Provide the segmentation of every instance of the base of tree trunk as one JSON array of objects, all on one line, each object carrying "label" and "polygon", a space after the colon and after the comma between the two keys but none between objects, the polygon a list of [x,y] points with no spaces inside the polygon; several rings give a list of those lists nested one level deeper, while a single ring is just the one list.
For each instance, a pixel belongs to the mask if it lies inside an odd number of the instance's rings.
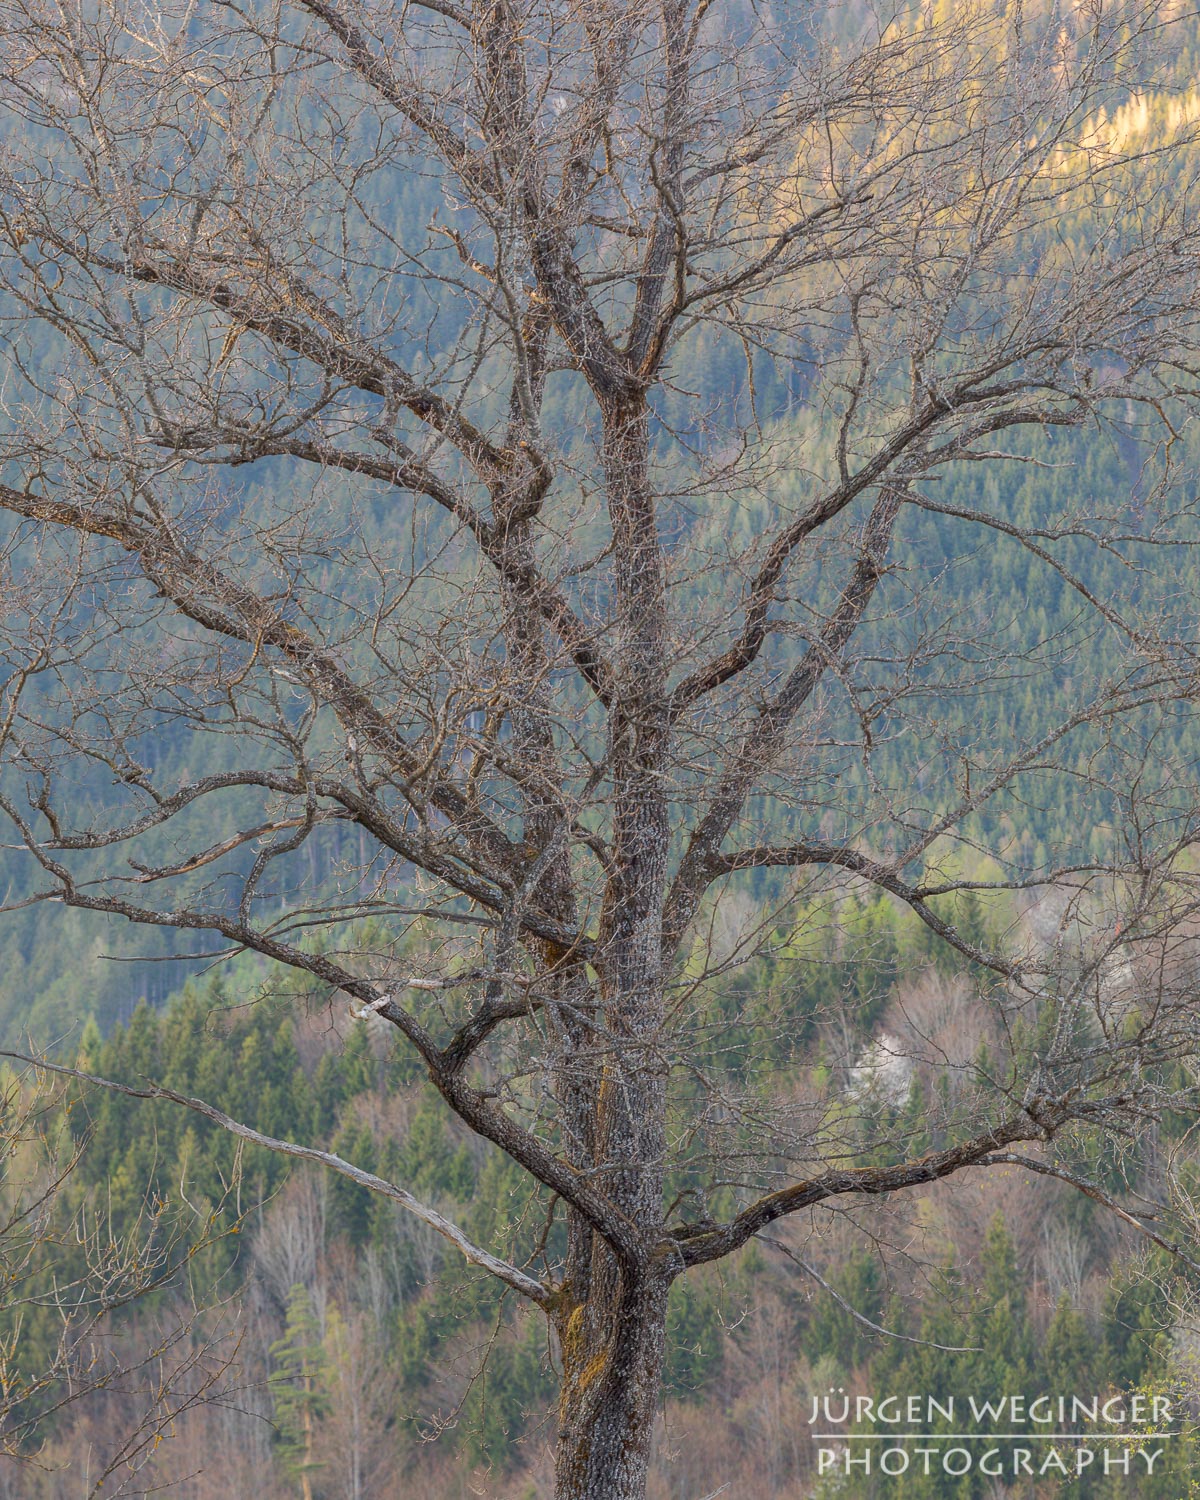
[{"label": "base of tree trunk", "polygon": [[565,1310],[558,1324],[564,1363],[556,1469],[556,1500],[644,1500],[664,1354],[669,1277],[655,1272],[619,1289],[618,1294],[599,1308],[594,1301]]}]

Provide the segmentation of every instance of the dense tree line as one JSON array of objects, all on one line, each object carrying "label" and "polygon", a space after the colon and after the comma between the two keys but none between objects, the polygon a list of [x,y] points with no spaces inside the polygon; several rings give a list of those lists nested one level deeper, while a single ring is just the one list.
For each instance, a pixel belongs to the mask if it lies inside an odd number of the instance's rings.
[{"label": "dense tree line", "polygon": [[[85,1147],[61,1208],[64,1224],[87,1205],[101,1205],[118,1240],[155,1208],[179,1274],[122,1314],[128,1339],[170,1319],[182,1276],[204,1306],[231,1298],[243,1331],[234,1385],[252,1440],[232,1447],[267,1463],[278,1494],[328,1500],[367,1495],[402,1473],[428,1497],[458,1494],[444,1466],[455,1455],[491,1493],[540,1495],[556,1349],[493,1280],[471,1272],[387,1201],[344,1179],[314,1174],[168,1105],[87,1092],[44,1123]],[[651,1493],[685,1494],[690,1463],[739,1474],[761,1494],[874,1494],[857,1478],[849,1491],[815,1475],[808,1404],[830,1387],[876,1393],[1168,1391],[1186,1412],[1187,1279],[1160,1251],[1147,1257],[1076,1194],[1034,1199],[1024,1187],[1003,1214],[985,1202],[949,1214],[934,1196],[925,1206],[942,1226],[917,1258],[897,1254],[885,1218],[861,1218],[877,1248],[828,1238],[812,1268],[833,1292],[768,1247],[754,1247],[723,1273],[679,1283],[671,1300],[666,1424]],[[90,1022],[78,1053],[83,1068],[134,1086],[151,1077],[230,1112],[267,1134],[315,1141],[452,1209],[481,1243],[500,1243],[518,1265],[553,1254],[560,1223],[500,1154],[457,1128],[376,1022],[347,1020],[293,980],[281,986],[243,960],[229,975],[185,988],[161,1013],[144,1004],[106,1036]],[[942,986],[986,982],[938,961],[924,929],[880,898],[847,889],[836,911],[793,909],[760,954],[727,981],[693,961],[695,992],[712,1011],[712,1055],[697,1061],[735,1080],[840,1090],[852,1108],[856,1062],[895,1019],[897,993],[908,993],[908,1011],[934,1004]],[[66,1412],[38,1434],[50,1472],[28,1471],[29,1495],[64,1496],[96,1427]],[[935,1104],[915,1074],[889,1103],[907,1150],[936,1148]],[[1115,1188],[1150,1179],[1154,1163],[1107,1160],[1098,1141],[1078,1136],[1079,1164]],[[985,1500],[985,1479],[888,1480],[905,1500]],[[207,1417],[193,1415],[155,1457],[154,1476],[183,1473]],[[1167,1470],[1139,1483],[1141,1500],[1178,1500],[1192,1441],[1178,1438]],[[1120,1477],[1089,1474],[1076,1483],[1041,1482],[1035,1494],[1121,1495]],[[208,1434],[189,1495],[218,1494],[221,1444]],[[51,1309],[23,1317],[21,1344],[31,1363],[55,1331]],[[1009,917],[972,899],[956,914],[963,929],[984,935]],[[778,1049],[764,1056],[739,1043],[770,1006]],[[1045,1222],[1041,1238],[1030,1238],[1027,1220],[1035,1203]],[[867,1322],[919,1342],[879,1337]],[[330,1027],[342,1034],[341,1047],[322,1045]]]},{"label": "dense tree line", "polygon": [[[930,745],[882,716],[874,731],[873,774],[896,786],[911,780],[931,796],[940,776],[961,789],[962,764],[979,751],[979,720],[984,708],[996,743],[1017,733],[1034,740],[1051,725],[1083,652],[1092,671],[1115,663],[1116,641],[1103,631],[1082,634],[1075,594],[1058,572],[1013,538],[997,534],[984,546],[959,534],[950,518],[925,514],[900,530],[897,569],[915,585],[937,581],[939,617],[961,632],[963,657],[952,675],[941,658],[921,663],[915,642],[932,620],[912,621],[915,679],[925,675],[941,748],[931,757]],[[166,934],[89,914],[58,912],[36,905],[9,913],[0,927],[0,964],[23,977],[20,985],[0,986],[0,1041],[32,1036],[41,1044],[70,1033],[81,993],[90,996],[89,1009],[104,1026],[129,1022],[139,997],[159,1008],[196,966],[172,957]],[[1051,852],[1073,847],[1098,862],[1108,857],[1120,818],[1123,782],[1117,773],[1099,784],[1090,769],[1097,760],[1115,758],[1134,781],[1147,745],[1197,755],[1196,731],[1188,702],[1150,706],[1135,725],[1126,722],[1119,745],[1082,734],[1072,746],[1075,778],[1027,775],[968,821],[971,835],[999,839],[1031,868],[1049,867]],[[1017,434],[1008,441],[1013,459],[986,468],[963,464],[950,476],[955,504],[1002,516],[1011,525],[1036,529],[1097,497],[1132,489],[1130,524],[1141,493],[1149,494],[1168,472],[1132,427],[1129,432]],[[197,735],[184,721],[162,725],[144,751],[163,777],[184,783],[225,770],[229,746],[219,735]],[[309,842],[307,884],[312,890],[336,884],[361,856],[361,837],[336,823]],[[1118,556],[1067,538],[1055,556],[1101,599],[1120,591],[1124,565]],[[694,545],[752,537],[764,518],[750,502],[731,517],[697,500],[686,524]],[[972,618],[1001,616],[1009,671],[985,672],[968,639]],[[831,441],[804,411],[777,406],[779,436],[819,454]],[[378,502],[357,505],[365,546],[384,549],[397,524],[394,507]],[[1200,435],[1188,425],[1172,446],[1170,480],[1185,487],[1200,464]],[[869,794],[864,767],[851,756],[838,771],[848,825]],[[706,397],[735,399],[745,374],[700,363],[696,377]],[[111,796],[111,778],[102,766],[81,766],[75,792],[80,801],[102,807]],[[35,871],[15,857],[5,864],[10,903],[18,904]],[[212,828],[213,837],[229,837],[238,825],[239,804],[231,801]],[[766,806],[782,839],[792,823],[786,806]],[[879,649],[895,649],[895,621],[879,629]],[[758,894],[769,898],[772,881],[763,871],[754,878]],[[264,481],[253,475],[244,481],[251,506]],[[152,957],[157,961],[132,970],[124,960]],[[1170,585],[1183,591],[1191,581],[1182,575]],[[333,488],[349,493],[345,480],[330,479]],[[755,381],[770,391],[767,369]],[[167,850],[150,838],[150,852]],[[699,607],[701,587],[690,588]]]}]

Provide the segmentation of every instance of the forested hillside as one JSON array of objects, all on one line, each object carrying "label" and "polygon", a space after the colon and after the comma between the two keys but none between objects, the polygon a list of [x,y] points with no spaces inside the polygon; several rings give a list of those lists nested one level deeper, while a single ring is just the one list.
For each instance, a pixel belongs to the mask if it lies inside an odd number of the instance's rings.
[{"label": "forested hillside", "polygon": [[[211,1401],[183,1414],[110,1480],[140,1488],[175,1480],[192,1500],[235,1494],[344,1500],[400,1492],[434,1500],[478,1494],[534,1499],[548,1490],[554,1352],[535,1319],[399,1207],[337,1176],[247,1145],[176,1106],[69,1088],[39,1127],[62,1161],[72,1139],[86,1147],[59,1205],[40,1270],[21,1286],[44,1302],[5,1324],[10,1394],[37,1372],[60,1327],[48,1287],[84,1270],[71,1219],[99,1212],[116,1243],[135,1236],[153,1211],[157,1253],[180,1268],[163,1289],[108,1318],[96,1355],[105,1361],[191,1319],[190,1345],[212,1345],[232,1361]],[[1005,1495],[1179,1500],[1190,1492],[1200,1437],[1193,1439],[1195,1337],[1185,1270],[1069,1187],[1012,1175],[952,1193],[938,1186],[914,1201],[835,1217],[808,1243],[789,1231],[673,1291],[665,1407],[650,1493],[663,1500],[692,1496],[716,1477],[736,1494],[782,1498],[895,1495],[914,1500],[992,1500],[988,1476],[818,1477],[813,1402],[859,1395],[949,1396],[1166,1394],[1178,1416],[1152,1479],[1074,1469],[1077,1444],[1059,1445],[1070,1478],[1008,1479]],[[220,978],[191,985],[159,1014],[143,1004],[105,1040],[90,1022],[78,1065],[135,1088],[148,1079],[207,1101],[266,1134],[326,1146],[351,1163],[408,1186],[521,1265],[557,1256],[561,1222],[501,1156],[448,1124],[443,1107],[381,1023],[350,1020],[322,994],[272,982],[245,960]],[[987,1040],[970,1016],[970,993],[987,980],[939,960],[927,928],[849,890],[834,912],[798,914],[734,980],[700,982],[712,1022],[712,1055],[696,1062],[769,1094],[781,1083],[842,1104],[850,1119],[864,1087],[886,1094],[898,1142],[911,1152],[939,1147],[938,1107],[919,1071],[904,1071],[906,1030],[986,1066]],[[30,1500],[65,1500],[122,1445],[135,1402],[123,1384],[39,1423],[36,1466],[0,1465],[0,1494]],[[1119,1151],[1081,1132],[1070,1148],[1080,1170],[1118,1192],[1145,1180],[1192,1126],[1184,1117],[1158,1136]],[[1011,910],[962,912],[965,930],[1013,921]],[[773,1051],[748,1052],[769,1014]]]},{"label": "forested hillside", "polygon": [[[982,527],[965,535],[949,517],[926,511],[909,518],[899,542],[893,596],[881,612],[878,649],[911,653],[909,697],[920,694],[930,733],[917,736],[909,720],[882,707],[874,723],[870,774],[878,784],[922,796],[927,816],[948,804],[973,764],[983,770],[997,745],[1036,740],[1056,722],[1083,659],[1090,674],[1117,661],[1116,637],[1085,620],[1064,569],[1102,600],[1128,591],[1131,574],[1156,597],[1184,599],[1200,574],[1200,556],[1185,551],[1187,572],[1172,576],[1179,555],[1160,552],[1161,536],[1139,535],[1139,495],[1168,482],[1184,509],[1200,474],[1200,439],[1190,426],[1181,434],[1164,468],[1163,454],[1138,445],[1137,430],[1109,427],[1013,440],[1014,458],[983,470],[966,465],[943,478],[934,498],[947,509],[989,516],[1004,526],[1062,533],[1042,557],[1014,537]],[[81,1009],[106,1032],[144,1000],[157,1009],[202,963],[163,931],[36,904],[6,913],[0,925],[0,1040],[70,1049],[78,1040]],[[1026,775],[974,817],[965,831],[1006,847],[1013,859],[1034,869],[1107,857],[1123,787],[1139,779],[1149,747],[1163,760],[1178,750],[1194,759],[1200,746],[1192,705],[1184,700],[1125,719],[1119,743],[1082,731],[1072,738],[1067,756],[1077,775]],[[148,764],[170,784],[186,785],[225,768],[231,749],[225,735],[181,722],[163,722],[143,746]],[[686,544],[700,549],[734,547],[753,536],[765,518],[761,505],[695,507]],[[336,888],[362,859],[362,842],[335,825],[307,847],[306,891]],[[352,501],[365,546],[386,550],[405,534],[412,519],[369,497]],[[837,768],[841,827],[854,828],[869,803],[868,770],[858,754],[846,754]],[[811,417],[778,415],[779,443],[806,459],[830,440]],[[39,887],[33,862],[13,849],[4,864],[11,905]],[[104,809],[112,778],[103,764],[78,767],[79,803]],[[704,588],[700,580],[680,588],[676,602],[680,628],[687,630],[689,610],[702,619]],[[981,621],[999,624],[1004,656],[984,658],[975,638]],[[764,809],[780,839],[805,831],[786,807]],[[743,389],[700,367],[711,399],[737,400]],[[1098,553],[1080,534],[1098,525],[1128,534]],[[232,835],[238,825],[239,804],[230,802],[212,836]],[[247,484],[241,503],[252,508],[271,479],[262,475]],[[952,645],[932,656],[926,643],[944,628]],[[148,840],[147,857],[167,848]],[[1121,497],[1116,517],[1107,514],[1114,497]],[[939,845],[930,867],[947,857]]]},{"label": "forested hillside", "polygon": [[[1100,405],[1083,420],[1008,433],[987,461],[946,466],[898,527],[896,562],[870,635],[881,658],[903,661],[903,689],[883,683],[871,708],[871,759],[849,749],[822,774],[837,779],[840,830],[856,830],[882,787],[904,797],[915,789],[923,818],[950,807],[973,765],[983,772],[996,747],[1035,742],[1054,725],[1081,679],[1117,668],[1120,633],[1095,625],[1080,597],[1131,602],[1164,627],[1188,629],[1184,605],[1200,574],[1192,544],[1192,508],[1200,486],[1200,436],[1181,408],[1166,407],[1173,426],[1154,430],[1143,408]],[[653,411],[661,462],[679,466],[678,437],[687,438],[689,470],[673,479],[686,494],[662,539],[683,566],[672,582],[672,629],[680,638],[723,637],[729,622],[710,612],[707,581],[802,497],[834,455],[838,435],[823,406],[821,339],[792,352],[791,362],[732,344],[701,323],[677,357],[682,384],[668,382]],[[0,1040],[71,1049],[77,1039],[82,1005],[105,1033],[144,1000],[159,1008],[203,962],[162,930],[24,901],[42,885],[35,863],[14,845],[4,859],[5,911],[0,927]],[[1141,779],[1147,758],[1200,755],[1190,701],[1124,717],[1119,742],[1085,730],[1071,736],[1064,759],[1075,773],[1019,776],[963,828],[1031,870],[1107,857],[1122,788]],[[356,476],[326,471],[316,483],[320,504],[366,552],[402,561],[417,578],[433,559],[457,546],[454,526],[421,515],[420,504]],[[1099,110],[1090,127],[1119,145],[1169,139],[1200,107],[1190,83],[1193,48],[1183,47],[1153,87]],[[226,731],[182,714],[161,718],[138,746],[148,768],[168,785],[185,786],[228,768],[239,752]],[[754,424],[772,467],[770,487],[688,493],[720,442],[721,424],[694,424],[696,407],[731,425]],[[441,189],[436,177],[390,169],[373,187],[376,212],[396,229],[436,223]],[[231,533],[260,511],[278,515],[283,466],[270,457],[234,470],[220,505]],[[1106,204],[1089,200],[1012,248],[1014,274],[1048,252],[1081,255]],[[461,315],[419,275],[400,279],[428,326],[420,359],[435,368],[463,335]],[[362,841],[335,824],[306,846],[305,890],[336,888],[363,858]],[[319,579],[330,586],[325,623],[334,633],[377,602],[373,580],[362,570],[347,575],[331,558]],[[76,804],[99,813],[121,805],[115,768],[90,755],[71,766]],[[551,378],[544,411],[547,428],[568,434],[582,418],[577,392]],[[1194,172],[1192,149],[1154,158],[1155,192],[1182,193]],[[30,382],[50,382],[67,352],[51,328],[27,354]],[[819,550],[792,582],[793,596],[813,604],[829,588]],[[807,831],[784,804],[763,805],[779,839]],[[603,550],[604,526],[585,516],[576,524],[576,546]],[[232,798],[221,807],[214,837],[235,833],[243,806]],[[20,531],[5,518],[15,584],[21,575]],[[848,738],[861,702],[833,707]],[[18,795],[35,784],[36,766],[9,783]],[[151,834],[143,853],[152,860],[168,848]],[[448,249],[432,265],[448,275],[455,258]],[[587,596],[566,570],[565,585]]]}]

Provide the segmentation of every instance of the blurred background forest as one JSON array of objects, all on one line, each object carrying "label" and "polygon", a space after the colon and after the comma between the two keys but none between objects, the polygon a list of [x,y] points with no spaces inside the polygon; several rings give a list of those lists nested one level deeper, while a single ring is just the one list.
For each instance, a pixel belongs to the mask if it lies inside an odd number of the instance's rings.
[{"label": "blurred background forest", "polygon": [[[354,1184],[239,1142],[180,1108],[68,1088],[12,1146],[1,1203],[12,1213],[80,1153],[42,1225],[42,1249],[23,1264],[0,1338],[7,1351],[5,1404],[13,1427],[46,1410],[21,1436],[35,1463],[0,1459],[1,1500],[69,1500],[117,1463],[98,1494],[173,1484],[190,1500],[235,1494],[344,1500],[399,1493],[440,1500],[483,1494],[534,1500],[552,1494],[552,1358],[540,1317],[524,1314],[490,1277],[467,1270],[431,1230]],[[1200,1345],[1183,1268],[1063,1183],[993,1172],[881,1206],[834,1214],[804,1250],[812,1269],[864,1318],[909,1337],[978,1351],[956,1354],[875,1335],[779,1250],[759,1245],[674,1287],[668,1389],[652,1491],[657,1500],[696,1500],[715,1475],[735,1495],[977,1500],[1069,1494],[1181,1500],[1191,1483],[1192,1440],[1176,1437],[1154,1478],[1018,1481],[1003,1489],[981,1476],[820,1483],[808,1416],[817,1393],[1169,1392],[1188,1411]],[[256,960],[175,957],[167,937],[37,905],[0,923],[0,1026],[7,1045],[33,1043],[86,1070],[135,1086],[149,1079],[205,1100],[266,1134],[325,1147],[442,1207],[474,1237],[522,1263],[543,1248],[548,1208],[495,1149],[457,1129],[385,1023],[350,1019],[344,1000],[308,990]],[[909,1155],[944,1145],[927,1126],[929,1089],[951,1087],[906,1055],[930,1047],[986,1071],[989,1035],[972,998],[994,980],[943,947],[912,914],[847,877],[797,909],[769,881],[715,906],[680,986],[694,986],[710,1045],[696,1065],[772,1096],[882,1100]],[[931,702],[963,743],[985,717],[993,734],[1049,722],[1079,643],[1071,594],[1056,573],[1004,538],[956,555],[929,526],[907,542],[906,567],[940,576],[968,643],[972,615],[1005,611],[1017,671],[977,702],[957,691]],[[67,1406],[30,1387],[62,1333],[62,1286],[89,1274],[81,1218],[116,1248],[142,1242],[164,1285],[101,1318],[88,1359],[103,1369],[185,1327],[188,1349],[228,1368],[204,1399],[166,1423],[156,1416],[124,1452],[146,1404],[125,1379]],[[1136,492],[1156,458],[1107,432],[1040,439],[1037,462],[961,475],[962,493],[1011,518],[1086,504],[1090,493]],[[1057,779],[1051,801],[1031,774],[989,835],[1018,846],[1027,862],[1104,854],[1122,787],[1098,787],[1081,744],[1079,782]],[[961,935],[999,948],[1052,939],[1063,904],[1052,891],[956,898],[950,912]],[[1161,1165],[1195,1123],[1183,1117],[1116,1146],[1078,1138],[1079,1168],[1119,1195],[1136,1186],[1152,1196]],[[223,745],[166,727],[151,753],[185,780],[215,767]],[[360,880],[358,855],[334,830],[310,850],[312,887]],[[894,780],[928,774],[930,746],[882,730],[874,770]],[[1187,750],[1196,733],[1190,704],[1138,726]],[[945,849],[938,865],[985,879],[999,872]],[[33,1084],[10,1070],[3,1085],[13,1117]],[[1112,585],[1092,555],[1088,583],[1099,595]],[[860,769],[848,761],[840,791],[849,806]],[[10,901],[29,872],[10,861]],[[181,1394],[200,1383],[195,1368],[175,1378]],[[104,803],[100,778],[79,793]],[[753,514],[711,520],[752,528]]]},{"label": "blurred background forest", "polygon": [[[42,1246],[13,1287],[25,1305],[4,1319],[10,1420],[57,1399],[32,1389],[23,1409],[19,1380],[44,1367],[62,1328],[55,1290],[88,1273],[79,1223],[99,1224],[111,1247],[141,1243],[164,1284],[101,1320],[88,1342],[101,1369],[187,1330],[151,1369],[35,1423],[36,1464],[0,1460],[0,1494],[9,1500],[56,1500],[84,1493],[116,1458],[101,1494],[174,1483],[193,1500],[232,1494],[346,1500],[401,1493],[439,1500],[483,1494],[530,1500],[551,1494],[552,1385],[544,1325],[397,1206],[319,1168],[295,1166],[169,1104],[85,1092],[68,1085],[6,1165],[9,1190],[85,1147],[42,1229]],[[1153,1479],[1085,1474],[1081,1481],[913,1478],[831,1484],[816,1477],[811,1402],[828,1391],[947,1395],[1163,1393],[1186,1415],[1200,1353],[1184,1271],[1087,1198],[1058,1182],[990,1171],[969,1183],[939,1184],[904,1203],[832,1214],[802,1253],[842,1304],[772,1243],[675,1286],[668,1377],[652,1495],[693,1500],[716,1475],[732,1494],[774,1497],[890,1494],[912,1499],[1063,1495],[1182,1500],[1199,1453],[1189,1435],[1171,1439]],[[107,1029],[90,1020],[76,1052],[80,1067],[135,1086],[149,1078],[212,1103],[269,1135],[318,1143],[421,1194],[519,1263],[556,1252],[545,1236],[547,1209],[497,1150],[454,1129],[383,1022],[345,1019],[344,1008],[242,960]],[[903,1054],[916,1036],[987,1067],[987,1040],[972,1017],[971,994],[989,980],[941,962],[922,925],[848,888],[838,902],[798,915],[730,978],[702,984],[716,1064],[769,1091],[878,1095],[910,1153],[941,1146],[928,1127],[927,1088],[953,1086],[922,1077]],[[1118,1193],[1154,1183],[1158,1162],[1192,1121],[1115,1149],[1078,1138],[1079,1169]],[[199,1382],[197,1369],[171,1376],[187,1350],[227,1366],[195,1408],[147,1423],[131,1453],[127,1441],[155,1378],[179,1405]],[[876,1324],[924,1343],[881,1338],[849,1314],[847,1304]],[[713,927],[710,943],[733,946],[739,934],[730,919]],[[752,1050],[768,1012],[773,1046]],[[989,913],[964,913],[984,933]]]},{"label": "blurred background forest", "polygon": [[[5,1105],[0,1220],[34,1237],[35,1253],[15,1258],[0,1323],[0,1410],[26,1458],[0,1457],[0,1500],[52,1500],[164,1488],[188,1500],[359,1500],[402,1494],[424,1500],[539,1500],[552,1494],[553,1390],[543,1319],[523,1312],[495,1281],[466,1269],[430,1230],[352,1183],[239,1142],[174,1106],[43,1084],[9,1068],[0,1077]],[[667,1386],[651,1489],[654,1500],[697,1500],[722,1483],[730,1496],[960,1500],[1061,1496],[1185,1500],[1200,1450],[1180,1435],[1154,1478],[1015,1481],[1006,1488],[982,1477],[820,1482],[809,1420],[814,1394],[1168,1391],[1187,1413],[1200,1367],[1195,1291],[1179,1264],[1062,1182],[994,1172],[827,1216],[804,1252],[812,1269],[864,1318],[918,1342],[876,1335],[776,1246],[759,1245],[674,1287]],[[518,1264],[554,1251],[548,1204],[495,1149],[459,1130],[384,1022],[351,1019],[345,1003],[249,959],[178,955],[174,936],[36,904],[0,921],[0,1038],[132,1086],[149,1079],[207,1101],[269,1135],[317,1144],[407,1187]],[[757,1091],[881,1103],[910,1155],[942,1144],[928,1126],[931,1077],[905,1055],[914,1036],[985,1070],[990,1039],[971,998],[994,980],[936,946],[926,926],[847,876],[798,908],[767,877],[714,909],[688,974],[710,1047],[696,1065]],[[971,532],[926,511],[910,522],[898,552],[916,595],[935,582],[942,620],[955,620],[968,679],[974,619],[999,623],[1014,666],[971,691],[929,680],[927,741],[877,722],[873,774],[892,784],[936,780],[975,739],[1031,739],[1055,718],[1078,652],[1102,659],[1107,638],[1082,634],[1076,598],[1059,574],[1013,540]],[[1011,460],[954,474],[941,495],[1024,524],[1128,500],[1130,526],[1169,456],[1143,445],[1132,412],[1128,425],[1015,439]],[[1106,854],[1123,788],[1116,772],[1098,787],[1091,744],[1080,737],[1078,780],[1021,778],[978,828],[1036,866]],[[37,1384],[62,1339],[65,1297],[100,1255],[137,1246],[156,1285],[90,1324],[83,1366],[100,1388],[75,1403]],[[1076,1138],[1080,1169],[1119,1195],[1136,1186],[1152,1196],[1162,1163],[1195,1126],[1182,1117],[1121,1143]],[[1058,915],[1054,890],[957,902],[956,927],[997,945],[1052,938]],[[754,399],[784,452],[829,448],[798,379],[788,384],[765,359],[754,371]],[[743,361],[695,337],[688,399],[746,405],[752,399]],[[166,723],[146,751],[165,782],[219,770],[225,745]],[[1141,736],[1194,758],[1200,746],[1192,703],[1149,711],[1105,764],[1138,766]],[[359,849],[337,825],[307,843],[312,887],[367,885]],[[691,538],[753,536],[762,520],[750,501],[694,507]],[[1055,555],[1102,600],[1116,592],[1120,558],[1067,541]],[[384,547],[408,526],[396,503],[358,491],[353,504],[366,540]],[[440,188],[418,177],[396,184],[395,220],[428,221]],[[1200,437],[1183,427],[1170,454],[1170,482],[1191,494],[1200,465]],[[839,816],[851,823],[865,770],[849,756],[838,774]],[[129,1431],[172,1383],[184,1410],[149,1422],[130,1450]],[[5,902],[18,906],[34,875],[16,855],[4,862]],[[238,504],[249,507],[272,485],[269,462],[239,478]],[[1153,133],[1163,105],[1148,95],[1119,127]],[[987,865],[940,849],[941,868],[988,879]],[[127,1379],[103,1374],[145,1349],[162,1353]],[[101,807],[109,790],[95,769],[76,795]],[[59,1175],[63,1183],[38,1212],[26,1213]],[[1146,573],[1143,587],[1170,592],[1172,580]],[[1102,982],[1131,984],[1117,966]],[[1052,229],[1069,249],[1071,224]]]}]

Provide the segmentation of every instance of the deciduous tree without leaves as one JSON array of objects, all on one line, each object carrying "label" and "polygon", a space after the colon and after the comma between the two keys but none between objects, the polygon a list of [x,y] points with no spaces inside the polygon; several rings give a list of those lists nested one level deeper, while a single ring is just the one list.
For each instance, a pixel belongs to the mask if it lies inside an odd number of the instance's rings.
[{"label": "deciduous tree without leaves", "polygon": [[[522,1167],[558,1225],[534,1262],[477,1243],[405,1189],[298,1142],[277,1142],[395,1198],[547,1315],[561,1365],[556,1478],[560,1500],[635,1500],[644,1493],[672,1282],[776,1226],[1004,1161],[1062,1174],[1054,1143],[1075,1128],[1124,1130],[1192,1097],[1196,1026],[1184,1000],[1192,822],[1186,719],[1197,678],[1188,509],[1176,469],[1195,395],[1200,264],[1192,169],[1196,108],[1171,82],[1188,24],[1168,5],[762,9],[734,0],[282,0],[268,4],[3,1],[1,216],[6,636],[1,716],[13,905],[46,902],[176,931],[300,969],[403,1037],[451,1113]],[[936,1150],[909,1152],[880,1066],[775,1097],[722,1058],[721,1035],[771,1029],[771,1008],[713,1011],[719,977],[795,911],[873,886],[973,964],[989,1062],[926,1045],[920,1065],[951,1073]],[[988,937],[962,918],[964,892],[1054,890],[1062,915],[1050,939]],[[1105,827],[1049,860],[1017,835],[1034,804],[1058,796]],[[1119,496],[1062,481],[1075,433],[1137,459]],[[1026,590],[956,591],[956,568],[976,552],[1021,557]],[[1036,465],[1048,498],[1033,518],[979,476]],[[1022,620],[1050,587],[1071,604],[1042,636]],[[1016,681],[1038,685],[1037,722],[1000,708]],[[718,922],[723,898],[761,921]],[[1162,1243],[1173,1231],[1114,1203]],[[252,1136],[203,1101],[177,1101]]]}]

